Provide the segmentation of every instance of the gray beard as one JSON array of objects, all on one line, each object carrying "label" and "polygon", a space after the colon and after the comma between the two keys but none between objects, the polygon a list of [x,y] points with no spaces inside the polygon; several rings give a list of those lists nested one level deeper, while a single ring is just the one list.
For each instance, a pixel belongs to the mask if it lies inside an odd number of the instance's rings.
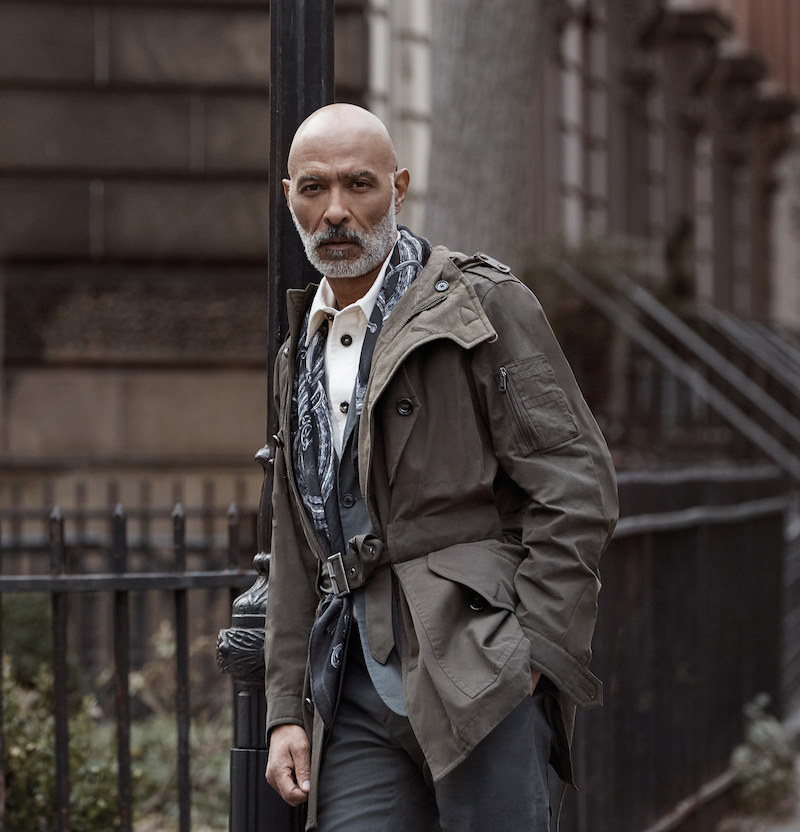
[{"label": "gray beard", "polygon": [[[295,226],[302,241],[307,258],[313,267],[326,277],[334,279],[360,277],[379,267],[386,258],[394,245],[397,235],[395,206],[393,197],[387,212],[372,228],[365,232],[357,232],[345,226],[337,226],[312,234],[308,232],[300,225],[289,200],[289,207]],[[327,241],[335,239],[345,239],[359,245],[361,249],[359,256],[352,260],[347,259],[348,251],[332,252],[332,259],[323,259],[319,254],[319,247]]]}]

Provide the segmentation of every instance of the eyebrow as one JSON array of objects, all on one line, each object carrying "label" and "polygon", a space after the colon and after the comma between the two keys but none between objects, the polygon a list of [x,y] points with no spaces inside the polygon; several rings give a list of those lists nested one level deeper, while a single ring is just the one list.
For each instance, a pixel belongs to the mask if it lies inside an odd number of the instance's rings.
[{"label": "eyebrow", "polygon": [[[368,178],[374,180],[378,178],[378,174],[373,169],[362,169],[344,174],[343,178],[348,181],[352,181],[361,178]],[[294,181],[298,187],[309,182],[318,182],[323,181],[326,177],[310,173],[299,176]]]}]

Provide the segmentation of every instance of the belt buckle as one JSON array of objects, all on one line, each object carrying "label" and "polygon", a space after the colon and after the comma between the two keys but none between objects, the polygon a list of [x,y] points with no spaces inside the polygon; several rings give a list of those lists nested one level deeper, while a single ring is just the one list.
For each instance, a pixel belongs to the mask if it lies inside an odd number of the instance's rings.
[{"label": "belt buckle", "polygon": [[338,552],[328,557],[326,563],[334,595],[340,597],[349,594],[351,591],[347,578],[341,552]]}]

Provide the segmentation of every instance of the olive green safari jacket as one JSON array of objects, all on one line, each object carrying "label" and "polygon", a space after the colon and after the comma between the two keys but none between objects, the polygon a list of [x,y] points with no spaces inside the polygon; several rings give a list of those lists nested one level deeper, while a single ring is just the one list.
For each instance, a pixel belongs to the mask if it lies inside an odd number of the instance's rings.
[{"label": "olive green safari jacket", "polygon": [[[359,428],[358,463],[360,483],[376,536],[385,543],[381,564],[366,586],[368,628],[389,615],[390,570],[396,575],[402,613],[401,643],[404,693],[409,718],[436,781],[453,769],[488,732],[530,693],[530,666],[537,668],[557,687],[555,768],[564,779],[572,781],[569,751],[575,707],[601,704],[601,685],[588,669],[600,585],[598,565],[618,515],[615,475],[607,447],[535,296],[504,267],[437,247],[384,325],[376,345]],[[323,588],[320,550],[296,491],[289,448],[289,412],[297,332],[316,287],[289,292],[290,338],[276,361],[276,403],[280,416],[273,489],[273,528],[265,645],[267,729],[283,723],[303,724],[312,736],[312,764],[318,770],[322,732],[306,701],[308,638]],[[309,828],[314,826],[315,785],[312,781]]]}]

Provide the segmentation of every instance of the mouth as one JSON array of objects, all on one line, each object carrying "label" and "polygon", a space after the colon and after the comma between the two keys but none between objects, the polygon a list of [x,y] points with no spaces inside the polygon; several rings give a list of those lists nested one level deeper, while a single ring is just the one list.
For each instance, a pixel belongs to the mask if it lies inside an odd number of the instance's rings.
[{"label": "mouth", "polygon": [[336,258],[346,257],[352,251],[360,246],[356,241],[343,237],[336,237],[323,241],[318,245],[318,249],[330,256]]},{"label": "mouth", "polygon": [[338,248],[349,247],[357,245],[354,241],[345,239],[333,239],[331,240],[327,240],[320,245],[324,247]]}]

